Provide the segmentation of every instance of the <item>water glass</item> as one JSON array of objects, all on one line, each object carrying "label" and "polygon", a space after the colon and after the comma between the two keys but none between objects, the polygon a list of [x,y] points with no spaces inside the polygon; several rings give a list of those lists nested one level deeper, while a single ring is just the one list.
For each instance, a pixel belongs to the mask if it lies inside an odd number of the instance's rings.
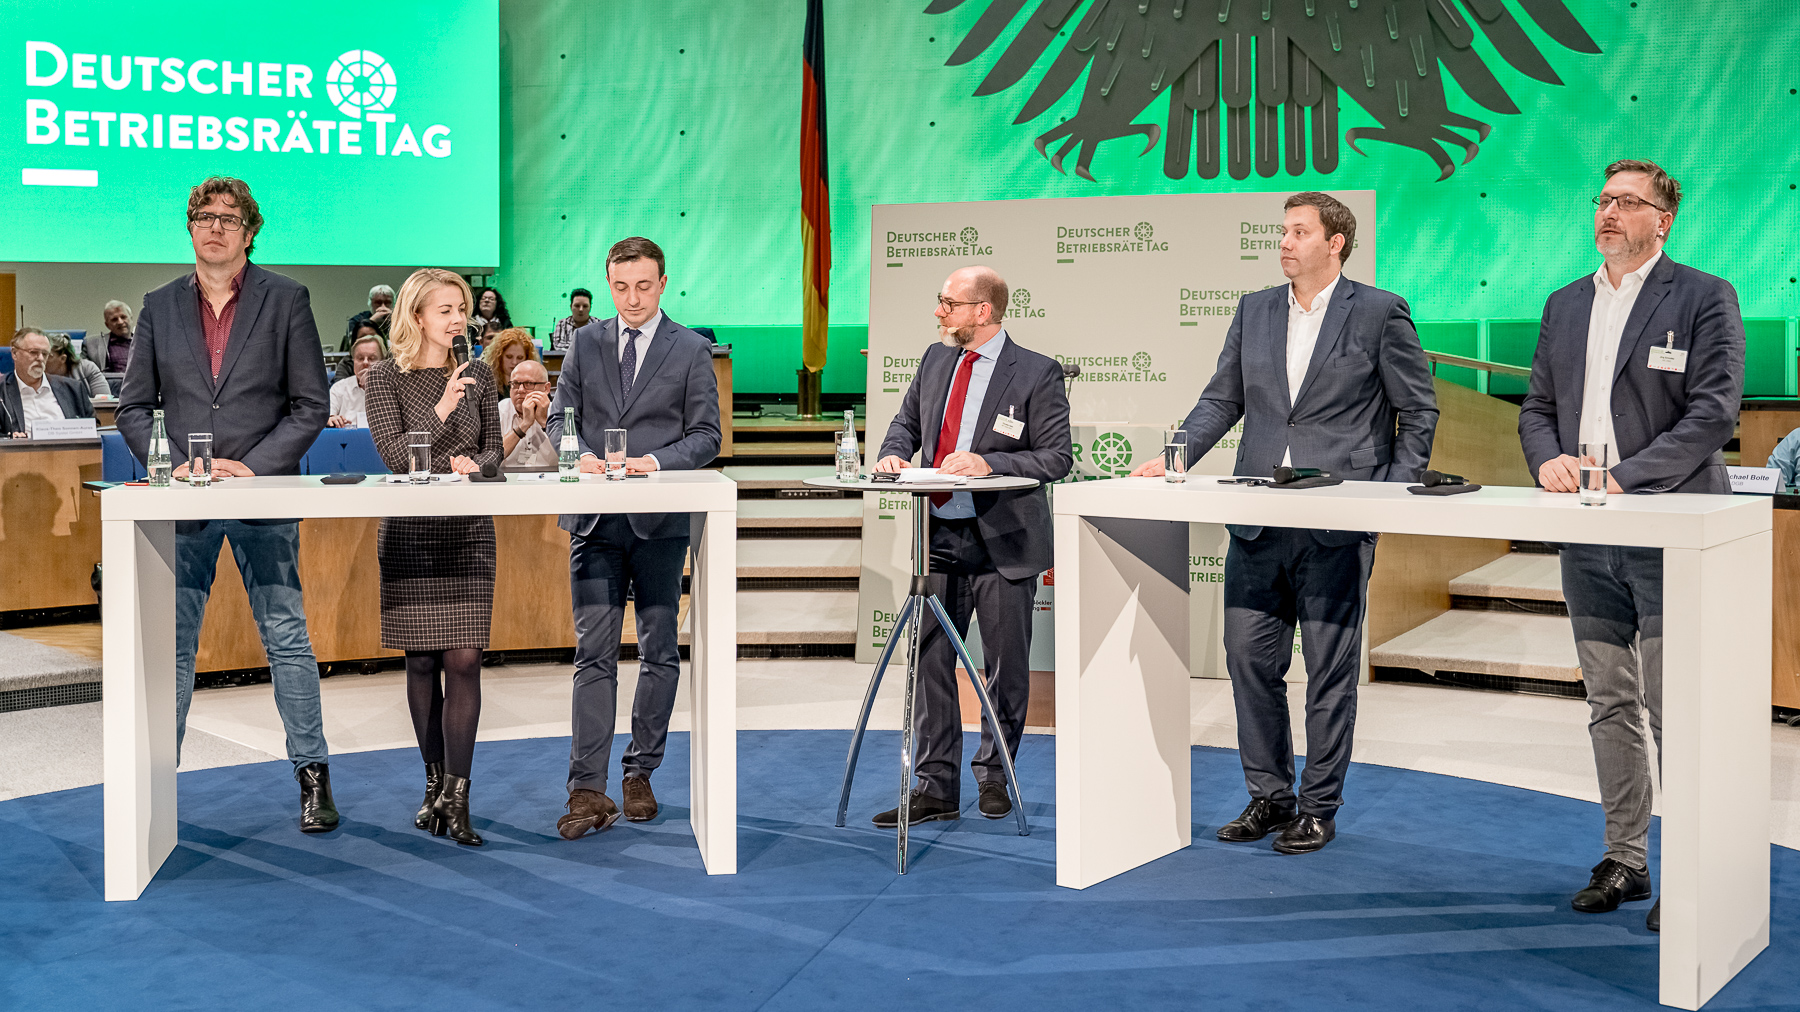
[{"label": "water glass", "polygon": [[1186,477],[1188,441],[1188,434],[1184,429],[1176,428],[1165,431],[1163,452],[1164,474],[1165,482],[1184,482]]},{"label": "water glass", "polygon": [[618,480],[625,478],[626,462],[627,430],[621,428],[609,428],[604,431],[604,444],[606,475],[608,479]]},{"label": "water glass", "polygon": [[209,433],[192,433],[189,437],[189,478],[190,484],[201,487],[209,486],[213,476],[213,435]]},{"label": "water glass", "polygon": [[1579,503],[1585,506],[1606,505],[1610,466],[1615,462],[1611,457],[1611,446],[1606,443],[1580,443],[1579,448]]},{"label": "water glass", "polygon": [[428,483],[431,472],[432,445],[430,433],[425,431],[408,432],[409,466],[409,477],[412,483]]}]

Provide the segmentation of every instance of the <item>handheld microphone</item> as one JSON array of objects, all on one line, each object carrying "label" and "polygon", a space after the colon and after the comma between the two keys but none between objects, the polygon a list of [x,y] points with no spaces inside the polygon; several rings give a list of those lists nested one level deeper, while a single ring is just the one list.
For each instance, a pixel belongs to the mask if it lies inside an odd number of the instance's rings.
[{"label": "handheld microphone", "polygon": [[1081,368],[1078,364],[1072,363],[1065,363],[1061,364],[1061,374],[1065,380],[1071,380],[1080,376],[1081,372]]},{"label": "handheld microphone", "polygon": [[466,331],[453,340],[452,349],[455,360],[458,365],[466,365],[470,359],[470,347]]},{"label": "handheld microphone", "polygon": [[1426,487],[1449,486],[1460,486],[1470,484],[1464,476],[1432,470],[1425,470],[1420,477],[1420,483]]},{"label": "handheld microphone", "polygon": [[1273,470],[1273,481],[1278,484],[1288,484],[1301,479],[1320,477],[1330,477],[1329,473],[1317,468],[1299,467],[1280,465]]}]

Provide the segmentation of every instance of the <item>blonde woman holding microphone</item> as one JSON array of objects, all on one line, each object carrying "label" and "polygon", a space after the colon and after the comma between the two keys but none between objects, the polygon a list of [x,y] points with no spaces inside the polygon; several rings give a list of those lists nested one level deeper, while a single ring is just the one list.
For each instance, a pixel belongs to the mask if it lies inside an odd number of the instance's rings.
[{"label": "blonde woman holding microphone", "polygon": [[[469,824],[469,781],[480,706],[480,658],[488,643],[496,564],[495,528],[491,517],[384,517],[378,533],[382,645],[406,652],[408,702],[426,772],[426,794],[414,825],[473,847],[484,842]],[[398,293],[390,331],[391,357],[370,368],[365,382],[368,422],[375,445],[392,472],[405,473],[411,469],[410,432],[430,433],[432,473],[466,475],[502,459],[495,380],[486,365],[467,356],[466,329],[473,298],[465,279],[449,271],[426,268],[413,273]]]}]

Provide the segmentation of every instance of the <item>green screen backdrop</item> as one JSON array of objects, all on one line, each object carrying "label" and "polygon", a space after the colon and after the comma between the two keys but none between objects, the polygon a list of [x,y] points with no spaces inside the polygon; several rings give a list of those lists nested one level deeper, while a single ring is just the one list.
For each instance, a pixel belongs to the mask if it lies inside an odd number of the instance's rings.
[{"label": "green screen backdrop", "polygon": [[36,0],[7,4],[0,16],[0,50],[10,54],[0,82],[0,200],[0,260],[179,263],[193,256],[183,225],[187,189],[210,173],[240,176],[250,183],[266,218],[256,258],[284,264],[435,264],[482,269],[498,262],[498,114],[495,0],[327,2],[233,6],[212,16],[196,5],[109,0]]},{"label": "green screen backdrop", "polygon": [[[1566,0],[1569,25],[1517,0],[1449,0],[1452,24],[1434,21],[1424,0],[1153,1],[1140,16],[1138,0],[968,0],[959,4],[921,0],[826,0],[826,66],[833,229],[832,344],[826,390],[862,389],[871,204],[1115,194],[1366,188],[1378,191],[1381,284],[1406,296],[1421,321],[1468,321],[1441,331],[1468,352],[1491,351],[1512,334],[1492,321],[1536,320],[1548,292],[1596,268],[1590,198],[1613,158],[1653,158],[1682,182],[1685,198],[1668,246],[1670,256],[1733,282],[1747,317],[1792,318],[1800,304],[1796,152],[1800,144],[1800,19],[1784,1],[1720,0],[1700,6],[1657,0]],[[669,312],[683,323],[757,328],[737,343],[738,390],[792,390],[801,301],[798,157],[803,0],[674,0],[658,5],[506,1],[501,4],[502,156],[512,183],[503,196],[499,284],[517,319],[543,326],[567,311],[564,294],[577,284],[601,291],[605,248],[633,232],[654,237],[670,254]],[[1413,143],[1438,126],[1480,146],[1467,162],[1463,142],[1439,141],[1453,174],[1419,147],[1373,139],[1337,145],[1335,168],[1321,172],[1312,140],[1298,174],[1279,156],[1273,174],[1200,176],[1197,156],[1179,179],[1165,174],[1178,65],[1211,33],[1228,28],[1248,39],[1246,53],[1275,52],[1271,25],[1338,86],[1336,137],[1361,128]],[[1053,35],[1003,91],[974,95],[1023,33]],[[1082,35],[1077,78],[1025,124],[1013,122]],[[1094,181],[1076,174],[1082,149],[1070,150],[1059,173],[1050,162],[1067,138],[1035,141],[1083,115]],[[994,40],[977,56],[946,66],[971,35]],[[1469,89],[1492,101],[1497,88],[1518,113],[1485,109]],[[1239,96],[1221,72],[1220,120]],[[1306,75],[1290,60],[1287,87],[1303,95]],[[1104,138],[1133,124],[1157,126],[1156,142],[1137,132]],[[1253,84],[1246,104],[1254,128],[1261,94]],[[920,306],[921,341],[930,340],[929,306]],[[1155,21],[1147,59],[1141,23]],[[1111,104],[1140,110],[1106,118]],[[1773,357],[1792,368],[1786,344]]]}]

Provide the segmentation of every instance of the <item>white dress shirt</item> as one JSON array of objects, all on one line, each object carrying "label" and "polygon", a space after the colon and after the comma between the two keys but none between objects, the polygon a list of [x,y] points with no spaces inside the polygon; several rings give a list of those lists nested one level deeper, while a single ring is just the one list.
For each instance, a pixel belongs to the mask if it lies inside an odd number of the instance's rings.
[{"label": "white dress shirt", "polygon": [[1595,296],[1591,311],[1586,353],[1586,364],[1578,440],[1582,443],[1604,443],[1610,447],[1609,464],[1620,463],[1612,415],[1612,386],[1624,328],[1648,274],[1663,256],[1660,250],[1640,268],[1624,275],[1617,289],[1613,288],[1604,263],[1594,276]]},{"label": "white dress shirt", "polygon": [[[1287,292],[1288,313],[1286,344],[1286,361],[1290,408],[1294,405],[1310,364],[1325,316],[1336,287],[1342,277],[1341,272],[1315,296],[1309,309],[1301,307],[1294,295],[1291,282]],[[1293,466],[1291,446],[1284,453],[1283,466]]]},{"label": "white dress shirt", "polygon": [[[634,342],[636,349],[636,360],[633,378],[633,387],[643,367],[652,339],[664,316],[660,308],[657,313],[640,328],[640,333]],[[622,364],[625,350],[625,332],[627,325],[621,317],[616,320],[618,328],[618,352]]]},{"label": "white dress shirt", "polygon": [[354,375],[338,380],[330,389],[330,415],[349,418],[355,427],[367,428],[366,392]]},{"label": "white dress shirt", "polygon": [[18,381],[23,419],[23,430],[30,434],[34,424],[44,421],[64,420],[65,416],[57,399],[48,374],[41,378],[39,386],[35,389],[20,375]]},{"label": "white dress shirt", "polygon": [[[504,466],[549,468],[558,464],[558,448],[552,443],[543,425],[534,421],[524,436],[520,436],[512,452],[506,456],[502,462]],[[512,400],[508,398],[498,403],[499,421],[503,434],[514,430],[517,412]]]},{"label": "white dress shirt", "polygon": [[[1006,343],[1008,333],[1003,329],[975,351],[976,359],[973,363],[954,451],[965,452],[971,448],[977,423],[997,360]],[[950,500],[941,507],[932,506],[932,515],[949,519],[974,518],[976,514],[971,493],[958,491],[951,494]],[[945,411],[938,419],[939,430],[949,410],[948,392],[954,388],[955,376],[961,365],[960,351],[951,373],[950,385],[946,389]]]}]

